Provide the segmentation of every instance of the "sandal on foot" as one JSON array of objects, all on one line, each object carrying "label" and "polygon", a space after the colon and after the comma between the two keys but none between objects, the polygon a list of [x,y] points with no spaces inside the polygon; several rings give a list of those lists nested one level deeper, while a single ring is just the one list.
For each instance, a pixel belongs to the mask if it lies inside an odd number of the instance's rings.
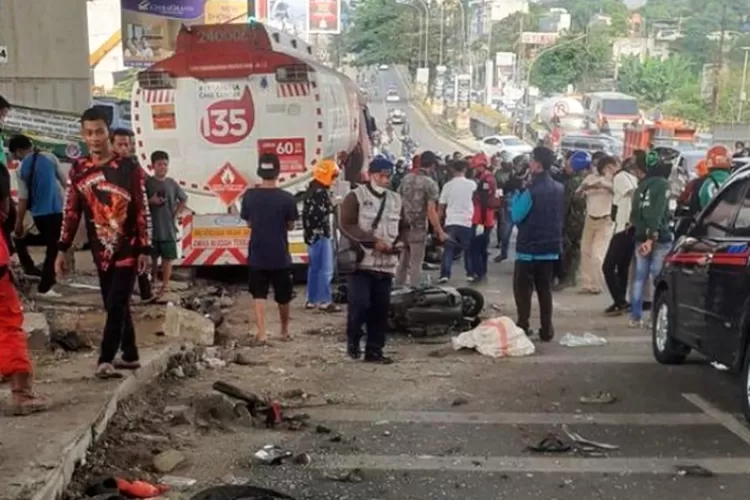
[{"label": "sandal on foot", "polygon": [[536,446],[528,446],[527,450],[540,453],[565,453],[571,451],[572,447],[566,444],[558,437],[553,434],[550,434],[539,442]]},{"label": "sandal on foot", "polygon": [[101,363],[97,368],[95,373],[95,377],[103,380],[123,378],[123,374],[116,371],[114,366],[109,363]]},{"label": "sandal on foot", "polygon": [[127,361],[119,359],[113,362],[114,369],[125,370],[136,370],[142,367],[139,361]]},{"label": "sandal on foot", "polygon": [[12,402],[9,408],[10,414],[14,416],[24,416],[45,411],[48,410],[50,405],[48,400],[37,395],[31,391],[13,391],[12,396]]},{"label": "sandal on foot", "polygon": [[255,338],[253,338],[248,342],[247,347],[270,347],[270,343],[266,340],[262,340]]},{"label": "sandal on foot", "polygon": [[290,342],[294,340],[294,338],[290,335],[286,335],[288,336],[284,336],[280,337],[280,340],[283,342]]}]

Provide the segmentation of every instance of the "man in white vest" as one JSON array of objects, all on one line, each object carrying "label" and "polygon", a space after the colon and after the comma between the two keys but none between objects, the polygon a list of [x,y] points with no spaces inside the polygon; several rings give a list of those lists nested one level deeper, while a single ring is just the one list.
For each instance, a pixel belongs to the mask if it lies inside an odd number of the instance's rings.
[{"label": "man in white vest", "polygon": [[383,157],[377,157],[369,165],[369,183],[358,186],[344,198],[340,210],[340,228],[342,235],[350,241],[357,254],[355,270],[349,277],[347,293],[348,303],[347,332],[349,357],[360,360],[361,352],[360,342],[365,328],[366,332],[365,362],[390,364],[394,361],[383,354],[386,338],[391,287],[399,260],[400,242],[405,229],[402,214],[402,200],[399,194],[389,189],[390,180],[394,167],[393,163]]}]

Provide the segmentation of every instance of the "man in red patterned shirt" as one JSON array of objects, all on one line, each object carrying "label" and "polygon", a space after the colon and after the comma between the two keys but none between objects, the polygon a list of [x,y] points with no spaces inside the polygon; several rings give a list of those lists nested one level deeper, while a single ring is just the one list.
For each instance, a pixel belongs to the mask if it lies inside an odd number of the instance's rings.
[{"label": "man in red patterned shirt", "polygon": [[[71,248],[82,215],[84,215],[89,243],[99,276],[101,291],[107,316],[103,334],[96,376],[100,378],[118,378],[123,376],[116,369],[136,369],[140,366],[134,328],[129,304],[137,274],[145,273],[150,264],[151,244],[151,220],[145,190],[145,174],[132,158],[120,156],[113,152],[110,141],[110,134],[106,115],[98,108],[89,108],[81,116],[81,129],[89,154],[77,160],[70,169],[70,186],[66,194],[60,243],[60,253],[56,261],[56,272],[61,277],[67,270],[67,263],[63,254]],[[115,361],[118,350],[122,350],[122,359]]]}]

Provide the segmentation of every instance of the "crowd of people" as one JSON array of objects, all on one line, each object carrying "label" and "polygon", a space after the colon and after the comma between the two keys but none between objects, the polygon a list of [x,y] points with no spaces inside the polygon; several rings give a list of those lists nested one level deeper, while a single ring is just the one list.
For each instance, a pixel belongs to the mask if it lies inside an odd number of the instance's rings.
[{"label": "crowd of people", "polygon": [[[561,158],[541,144],[528,155],[456,154],[443,158],[429,150],[413,157],[409,165],[379,155],[367,165],[367,182],[354,183],[344,197],[336,200],[332,190],[340,174],[339,159],[317,162],[298,214],[298,199],[277,185],[282,168],[275,154],[261,155],[257,168],[260,184],[242,195],[240,215],[252,230],[248,250],[249,284],[256,321],[255,345],[267,345],[266,303],[271,289],[279,309],[281,341],[290,341],[290,304],[294,296],[288,235],[301,217],[309,259],[305,308],[335,313],[342,309],[333,302],[332,280],[335,266],[347,260],[347,351],[350,358],[388,365],[394,360],[384,354],[392,287],[424,285],[423,262],[429,245],[443,246],[439,283],[452,282],[455,261],[462,259],[467,283],[488,282],[491,237],[494,233],[499,253],[492,261],[499,264],[509,258],[512,235],[516,231],[513,287],[518,327],[546,342],[554,338],[552,293],[575,285],[582,294],[597,295],[607,288],[614,302],[603,312],[610,315],[630,314],[631,327],[643,326],[643,310],[648,308],[649,284],[658,273],[681,225],[673,226],[669,202],[671,165],[655,152],[638,151],[624,161],[606,154],[575,151]],[[68,272],[67,252],[71,251],[82,218],[97,271],[106,318],[95,376],[104,379],[123,377],[122,372],[141,366],[129,301],[137,282],[144,300],[158,300],[168,289],[172,261],[177,258],[176,218],[186,206],[188,196],[168,175],[169,157],[165,151],[152,153],[149,176],[134,157],[132,132],[109,129],[107,116],[94,107],[81,114],[81,132],[89,153],[75,161],[65,181],[56,157],[37,150],[27,136],[10,137],[9,151],[18,162],[18,203],[11,199],[6,157],[0,157],[0,372],[13,383],[13,410],[20,414],[43,410],[47,402],[33,394],[21,303],[14,289],[9,256],[25,246],[27,212],[47,249],[41,271],[27,262],[25,272],[40,275],[39,296],[52,295],[55,282]],[[728,149],[715,145],[698,168],[699,178],[688,184],[678,203],[678,213],[698,214],[729,176],[732,161]],[[531,303],[534,292],[539,302],[540,327],[536,333],[531,327]],[[0,97],[0,121],[10,105]],[[162,280],[158,294],[151,291],[158,277]],[[334,242],[336,223],[342,241]],[[361,342],[366,337],[363,356]]]}]

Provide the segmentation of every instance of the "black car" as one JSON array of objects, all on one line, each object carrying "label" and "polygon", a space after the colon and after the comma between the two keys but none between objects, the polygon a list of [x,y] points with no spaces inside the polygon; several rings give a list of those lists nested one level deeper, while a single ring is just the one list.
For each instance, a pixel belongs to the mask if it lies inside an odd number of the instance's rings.
[{"label": "black car", "polygon": [[682,364],[693,349],[726,366],[733,372],[742,374],[743,394],[742,411],[750,422],[750,170],[737,172],[729,178],[715,197],[697,218],[685,235],[679,238],[665,260],[663,269],[656,282],[652,326],[652,342],[654,357],[662,364]]}]

